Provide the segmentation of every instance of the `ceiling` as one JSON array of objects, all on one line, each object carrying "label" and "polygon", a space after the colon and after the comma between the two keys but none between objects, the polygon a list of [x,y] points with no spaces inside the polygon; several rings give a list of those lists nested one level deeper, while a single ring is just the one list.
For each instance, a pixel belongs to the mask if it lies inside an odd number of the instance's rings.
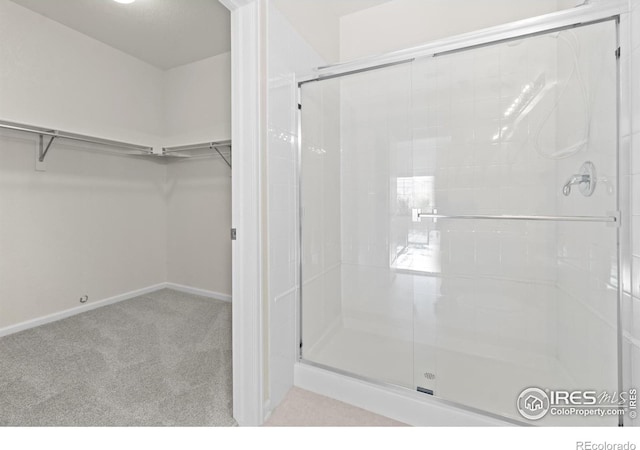
[{"label": "ceiling", "polygon": [[131,4],[119,4],[112,0],[11,0],[18,4],[155,66],[165,70],[230,51],[230,13],[218,0],[138,0]]}]

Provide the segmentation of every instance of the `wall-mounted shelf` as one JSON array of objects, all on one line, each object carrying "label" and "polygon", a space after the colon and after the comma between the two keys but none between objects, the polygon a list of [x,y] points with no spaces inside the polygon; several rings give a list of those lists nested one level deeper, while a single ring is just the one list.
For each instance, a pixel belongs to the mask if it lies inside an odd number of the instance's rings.
[{"label": "wall-mounted shelf", "polygon": [[185,158],[201,158],[215,156],[221,157],[228,166],[231,167],[231,158],[232,144],[230,140],[225,141],[209,142],[197,144],[186,145],[182,146],[168,147],[163,148],[162,156],[166,157]]},{"label": "wall-mounted shelf", "polygon": [[54,142],[59,139],[84,142],[107,147],[111,150],[116,149],[127,155],[136,155],[172,158],[202,158],[214,156],[220,156],[227,165],[231,168],[231,141],[229,140],[162,148],[162,153],[156,153],[152,147],[84,135],[57,130],[5,121],[0,120],[0,129],[5,129],[39,135],[38,162],[43,163]]},{"label": "wall-mounted shelf", "polygon": [[139,155],[149,155],[153,154],[153,148],[151,147],[84,135],[57,130],[44,128],[4,121],[0,121],[0,129],[4,129],[25,132],[39,135],[39,142],[38,161],[43,163],[54,142],[59,139],[84,142],[108,147],[115,149],[123,150],[126,154]]}]

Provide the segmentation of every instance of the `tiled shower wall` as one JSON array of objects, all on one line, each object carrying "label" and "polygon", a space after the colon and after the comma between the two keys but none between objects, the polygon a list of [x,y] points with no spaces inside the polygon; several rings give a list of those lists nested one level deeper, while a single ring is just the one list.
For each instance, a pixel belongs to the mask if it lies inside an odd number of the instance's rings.
[{"label": "tiled shower wall", "polygon": [[[523,89],[543,76],[551,86],[557,78],[557,41],[547,37],[509,45],[500,45],[343,78],[341,89],[342,123],[342,297],[344,326],[399,340],[423,339],[426,346],[459,347],[461,341],[469,352],[490,357],[504,357],[528,365],[532,353],[551,356],[556,350],[555,296],[556,272],[556,227],[552,224],[479,221],[423,221],[418,225],[411,223],[411,216],[400,197],[398,186],[402,181],[432,178],[433,190],[428,201],[422,198],[424,187],[408,188],[409,208],[435,209],[444,214],[556,214],[556,160],[540,157],[531,146],[530,122],[541,119],[539,110],[517,117],[505,117],[505,113],[523,93]],[[414,275],[394,268],[397,249],[407,242],[412,227],[427,231],[439,245],[431,268],[414,268]],[[479,282],[489,301],[466,301],[477,292]],[[424,271],[441,274],[438,282],[427,282]],[[413,315],[413,308],[429,310],[424,319]],[[545,130],[555,139],[555,119]],[[437,329],[438,336],[422,332]],[[424,322],[437,316],[437,324]]]},{"label": "tiled shower wall", "polygon": [[[416,119],[414,123],[415,155],[430,154],[435,178],[435,205],[441,214],[506,214],[550,214],[555,208],[553,183],[549,183],[550,174],[555,173],[555,163],[537,155],[531,145],[532,122],[541,113],[536,109],[520,115],[514,107],[542,76],[551,84],[556,77],[556,43],[551,39],[536,38],[459,53],[416,64],[413,87],[417,92]],[[517,365],[528,365],[537,357],[550,355],[555,344],[555,319],[552,310],[555,299],[554,283],[556,274],[554,265],[555,229],[554,225],[522,222],[443,220],[434,225],[440,232],[441,277],[435,312],[437,319],[437,346],[445,348],[464,348],[473,355],[504,360]],[[555,134],[555,121],[549,121],[550,132]],[[423,321],[416,321],[416,328],[425,328]],[[418,160],[417,171],[423,170],[424,163]]]},{"label": "tiled shower wall", "polygon": [[315,89],[316,95],[308,96],[304,98],[301,119],[305,128],[305,137],[302,144],[303,157],[301,164],[301,175],[305,181],[301,184],[301,194],[304,204],[301,220],[304,228],[301,259],[303,268],[302,275],[302,289],[304,293],[302,339],[305,353],[313,352],[319,342],[339,325],[341,316],[341,238],[340,219],[341,197],[340,163],[339,90],[333,82],[326,85],[315,83],[309,89]]},{"label": "tiled shower wall", "polygon": [[[437,286],[425,286],[409,273],[391,270],[397,250],[414,225],[398,199],[398,185],[403,178],[432,177],[434,192],[429,204],[420,205],[412,198],[410,207],[433,208],[444,214],[607,215],[615,209],[615,38],[613,22],[414,63],[324,82],[307,98],[320,100],[333,89],[340,88],[341,165],[329,164],[334,146],[322,142],[322,134],[338,125],[327,122],[305,135],[317,145],[313,173],[320,176],[314,187],[340,172],[340,199],[342,258],[342,325],[391,339],[454,348],[462,345],[471,353],[527,365],[537,356],[555,358],[576,386],[604,388],[616,383],[616,280],[611,278],[611,267],[615,268],[616,229],[601,224],[505,223],[440,221],[430,227],[441,235],[436,272],[443,274]],[[599,186],[593,197],[582,197],[575,186],[571,197],[562,196],[562,184],[588,159],[598,167]],[[520,118],[509,116],[510,107],[525,96],[527,87],[547,90],[543,100]],[[310,119],[335,117],[328,107],[307,101],[304,108]],[[571,155],[543,154],[574,143],[581,135],[590,145]],[[320,310],[313,312],[314,338],[329,330]],[[305,265],[323,264],[322,246],[306,241],[306,248],[319,250]],[[436,327],[412,313],[426,304],[430,319],[437,315]],[[322,228],[309,216],[310,238],[324,239]],[[332,218],[337,211],[326,211],[327,194],[312,202]],[[593,350],[588,355],[575,351],[587,345]],[[437,328],[438,337],[419,332]],[[430,357],[414,354],[415,364]],[[478,301],[479,282],[486,298]],[[588,122],[599,123],[589,131]],[[473,67],[471,78],[465,68]]]},{"label": "tiled shower wall", "polygon": [[396,204],[396,182],[400,177],[412,177],[411,90],[411,65],[402,65],[343,78],[339,80],[341,116],[340,154],[340,169],[333,175],[340,177],[342,186],[340,218],[341,238],[343,326],[393,340],[412,341],[412,312],[415,290],[412,276],[389,271],[396,247],[406,235],[406,230],[398,229],[407,218]]}]

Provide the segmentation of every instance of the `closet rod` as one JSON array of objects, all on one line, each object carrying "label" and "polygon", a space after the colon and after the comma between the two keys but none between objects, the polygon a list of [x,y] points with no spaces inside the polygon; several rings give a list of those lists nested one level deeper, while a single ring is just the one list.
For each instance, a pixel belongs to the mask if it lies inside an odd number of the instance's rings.
[{"label": "closet rod", "polygon": [[[43,162],[51,146],[55,139],[63,139],[89,143],[120,148],[128,150],[140,152],[144,154],[153,154],[153,148],[151,147],[112,140],[56,130],[5,121],[0,121],[0,128],[5,129],[30,133],[40,135],[39,161]],[[46,144],[44,137],[50,137],[49,141]]]},{"label": "closet rod", "polygon": [[[202,150],[207,149],[215,151],[217,155],[221,157],[230,168],[231,164],[230,158],[226,157],[219,149],[227,147],[229,148],[229,157],[231,152],[232,144],[231,140],[226,140],[224,141],[208,142],[204,143],[185,145],[182,146],[168,147],[163,148],[163,155],[168,156],[174,156],[171,154],[196,150]],[[195,156],[197,158],[205,155]]]},{"label": "closet rod", "polygon": [[215,148],[224,147],[231,147],[231,140],[226,140],[224,141],[208,142],[204,143],[185,145],[182,146],[168,147],[163,148],[164,153],[170,153],[186,151],[194,150]]}]

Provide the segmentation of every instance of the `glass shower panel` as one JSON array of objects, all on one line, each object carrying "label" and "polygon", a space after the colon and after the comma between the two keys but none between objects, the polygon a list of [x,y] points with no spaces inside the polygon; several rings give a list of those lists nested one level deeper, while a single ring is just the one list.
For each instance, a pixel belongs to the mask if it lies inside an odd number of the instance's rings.
[{"label": "glass shower panel", "polygon": [[362,376],[411,388],[413,384],[413,307],[415,292],[413,276],[395,270],[398,248],[410,239],[410,202],[421,185],[412,185],[411,66],[403,65],[302,85],[302,120],[303,132],[301,161],[302,245],[302,353],[305,360]]},{"label": "glass shower panel", "polygon": [[[427,388],[440,398],[523,421],[516,408],[516,400],[524,388],[617,391],[617,228],[606,222],[617,208],[616,41],[615,24],[611,21],[416,61],[413,66],[414,177],[433,177],[426,192],[431,202],[413,217],[430,230],[431,244],[441,269],[434,274],[425,274],[426,293],[415,303],[414,330],[414,381],[417,388]],[[617,417],[584,418],[577,416],[548,416],[536,423],[567,425],[616,425]]]},{"label": "glass shower panel", "polygon": [[[617,391],[618,229],[612,221],[618,208],[617,88],[616,29],[614,21],[598,23],[302,84],[301,88],[301,316],[302,358],[306,361],[360,377],[404,387],[496,415],[526,421],[515,406],[524,388]],[[536,424],[571,425],[616,425],[617,417],[548,416]]]}]

